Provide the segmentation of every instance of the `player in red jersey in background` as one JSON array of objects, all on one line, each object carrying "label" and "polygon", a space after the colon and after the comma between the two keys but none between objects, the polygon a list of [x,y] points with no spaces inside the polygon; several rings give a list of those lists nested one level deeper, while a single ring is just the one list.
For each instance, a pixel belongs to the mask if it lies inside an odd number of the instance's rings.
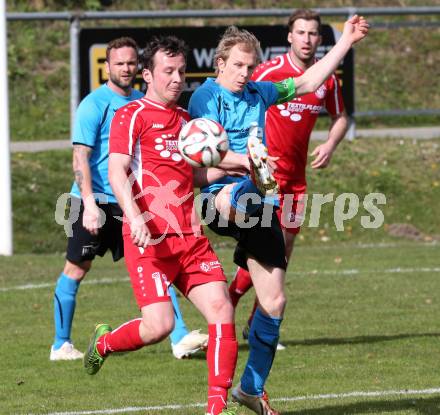
[{"label": "player in red jersey in background", "polygon": [[191,301],[207,320],[209,337],[207,353],[208,375],[208,415],[235,414],[234,409],[227,409],[227,396],[234,376],[238,346],[235,334],[234,311],[228,295],[226,279],[221,266],[206,237],[202,235],[199,221],[195,218],[193,181],[198,185],[207,185],[208,179],[216,180],[227,173],[221,170],[194,169],[182,159],[177,147],[177,139],[182,126],[190,119],[188,113],[176,105],[184,86],[187,48],[184,42],[172,36],[151,39],[144,51],[144,68],[142,74],[148,86],[145,97],[121,108],[115,115],[111,126],[109,172],[110,182],[124,214],[123,234],[126,263],[137,302],[141,312],[141,317],[127,322],[113,331],[108,324],[97,324],[84,360],[87,373],[93,375],[100,369],[105,359],[113,352],[133,351],[165,339],[174,327],[174,313],[167,287],[172,283]]},{"label": "player in red jersey in background", "polygon": [[[324,107],[332,118],[327,141],[316,147],[312,154],[314,158],[310,165],[314,170],[327,167],[337,146],[344,136],[348,127],[348,117],[344,108],[339,81],[336,74],[332,74],[317,91],[294,99],[287,103],[271,106],[267,112],[265,128],[268,149],[271,156],[279,157],[274,175],[279,187],[281,208],[286,194],[287,196],[284,211],[280,208],[279,213],[284,235],[287,261],[291,257],[296,236],[299,232],[304,213],[302,200],[306,192],[306,172],[307,158],[310,136],[319,114]],[[288,41],[291,46],[289,52],[274,59],[261,63],[255,70],[252,76],[253,81],[280,81],[290,77],[299,77],[316,62],[315,54],[321,42],[321,22],[319,14],[309,9],[298,9],[290,15],[288,22]],[[229,290],[232,301],[235,307],[243,294],[247,292],[252,285],[249,273],[242,268],[238,268],[236,275],[230,286]],[[249,321],[249,326],[253,316],[252,311]],[[284,349],[280,343],[278,349]],[[244,331],[245,338],[247,328]]]}]

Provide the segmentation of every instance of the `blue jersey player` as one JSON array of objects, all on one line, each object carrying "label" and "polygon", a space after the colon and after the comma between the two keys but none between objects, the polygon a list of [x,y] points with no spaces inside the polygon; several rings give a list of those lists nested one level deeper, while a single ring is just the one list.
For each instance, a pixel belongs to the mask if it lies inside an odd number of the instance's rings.
[{"label": "blue jersey player", "polygon": [[[80,104],[77,111],[72,139],[73,149],[73,167],[75,179],[71,192],[69,219],[72,223],[72,234],[68,236],[68,241],[65,266],[57,281],[54,297],[55,338],[50,353],[50,361],[82,359],[83,354],[74,347],[71,338],[71,331],[76,302],[76,296],[80,283],[90,269],[96,255],[103,256],[107,250],[111,250],[114,262],[123,257],[122,224],[122,212],[111,189],[108,177],[108,143],[111,121],[116,110],[133,100],[141,98],[144,94],[132,88],[138,67],[138,47],[133,39],[125,37],[113,40],[107,47],[105,68],[109,78],[108,82],[89,94]],[[174,355],[179,359],[198,350],[207,343],[207,336],[196,331],[188,333],[180,313],[175,293],[171,292],[176,319],[175,329],[170,336]]]},{"label": "blue jersey player", "polygon": [[218,45],[214,59],[217,77],[206,80],[192,95],[189,105],[189,112],[193,118],[202,117],[212,119],[223,125],[229,137],[230,151],[222,162],[222,168],[241,168],[247,164],[252,177],[225,177],[205,189],[206,195],[201,212],[210,228],[220,234],[234,237],[238,241],[233,260],[240,266],[249,270],[259,303],[249,331],[249,357],[239,384],[232,391],[232,399],[260,415],[278,415],[277,411],[271,408],[264,387],[274,359],[286,301],[284,289],[286,262],[283,236],[278,218],[267,196],[277,193],[277,186],[271,172],[276,168],[276,159],[268,156],[264,143],[264,123],[266,110],[272,105],[288,101],[295,97],[315,91],[332,73],[353,44],[365,37],[368,31],[368,24],[362,17],[354,16],[345,23],[342,37],[330,52],[298,78],[290,78],[278,83],[248,81],[258,62],[259,52],[259,42],[250,32],[233,27],[228,28]]}]

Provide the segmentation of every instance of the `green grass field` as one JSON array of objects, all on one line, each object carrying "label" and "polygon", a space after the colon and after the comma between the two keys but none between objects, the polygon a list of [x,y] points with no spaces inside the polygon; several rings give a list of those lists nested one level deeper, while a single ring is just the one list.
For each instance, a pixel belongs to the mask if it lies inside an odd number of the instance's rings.
[{"label": "green grass field", "polygon": [[[366,230],[359,226],[363,208],[338,231],[334,227],[334,202],[323,208],[318,227],[304,226],[287,278],[288,303],[281,338],[287,349],[277,354],[267,388],[274,406],[285,415],[356,415],[440,415],[440,258],[440,163],[439,140],[416,141],[415,140],[372,139],[341,143],[328,170],[308,172],[309,194],[355,193],[361,200],[371,191],[386,194],[383,226],[376,230]],[[52,305],[54,284],[64,263],[65,236],[60,225],[53,220],[57,197],[71,189],[71,150],[35,153],[12,154],[12,176],[14,223],[14,257],[0,257],[0,415],[83,415],[102,414],[191,415],[204,413],[207,371],[203,353],[190,360],[178,361],[172,356],[169,341],[122,356],[111,356],[96,377],[87,376],[80,362],[49,362],[49,349],[53,338]],[[8,64],[12,140],[60,139],[69,137],[69,43],[67,22],[9,22],[8,27]],[[439,27],[409,27],[397,29],[372,29],[369,39],[356,47],[356,84],[357,110],[440,108],[440,95],[432,92],[440,60]],[[75,345],[84,351],[95,322],[107,322],[114,326],[139,316],[123,261],[114,265],[107,257],[97,260],[80,289],[73,331]],[[279,2],[240,0],[189,0],[153,2],[118,0],[107,10],[242,7],[337,7],[354,5],[350,0]],[[86,10],[102,8],[97,0],[56,0],[8,1],[8,12],[62,10],[73,7]],[[358,118],[358,127],[438,125],[439,116],[393,118]],[[254,298],[251,293],[243,298],[236,315],[240,348],[235,384],[239,381],[247,356],[247,344],[240,336]],[[439,0],[365,0],[356,6],[436,6]],[[231,243],[209,234],[229,277],[233,274]],[[182,25],[188,21],[83,22],[83,26]],[[182,299],[181,306],[189,329],[207,328],[191,304]],[[404,21],[438,21],[439,15],[424,17],[371,17],[373,23]],[[262,19],[219,20],[208,24],[262,24]],[[326,128],[328,121],[319,120],[319,128]],[[238,415],[252,415],[241,408]],[[273,18],[270,24],[286,21]]]},{"label": "green grass field", "polygon": [[[401,414],[427,415],[440,413],[439,345],[440,329],[440,279],[440,244],[401,242],[371,245],[340,242],[324,246],[298,246],[294,263],[290,267],[286,283],[289,300],[281,335],[287,350],[278,353],[267,387],[274,404],[284,415]],[[173,358],[167,341],[124,356],[111,356],[96,377],[86,375],[80,362],[49,362],[49,349],[52,339],[52,305],[53,285],[63,263],[63,255],[23,255],[0,259],[0,330],[2,334],[1,351],[0,414],[187,414],[202,414],[206,391],[206,367],[203,354],[190,360],[178,361]],[[79,291],[73,334],[75,345],[84,350],[94,323],[105,321],[115,326],[138,315],[123,263],[114,264],[106,257],[95,261],[94,267]],[[182,300],[181,305],[189,328],[207,328],[191,304]],[[244,297],[237,313],[238,333],[244,324],[254,296]],[[234,272],[231,249],[219,249],[218,253],[229,276]],[[239,361],[235,379],[237,383],[246,360],[247,346],[240,336]],[[239,414],[251,414],[245,409],[240,409]]]}]

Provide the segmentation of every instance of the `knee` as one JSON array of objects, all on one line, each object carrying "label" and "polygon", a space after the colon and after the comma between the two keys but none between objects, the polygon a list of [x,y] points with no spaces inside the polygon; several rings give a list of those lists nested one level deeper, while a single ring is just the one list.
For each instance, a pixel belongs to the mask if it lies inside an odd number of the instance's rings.
[{"label": "knee", "polygon": [[281,292],[276,295],[270,298],[260,302],[260,306],[265,313],[273,317],[282,317],[283,315],[287,300],[284,292]]},{"label": "knee", "polygon": [[276,309],[279,313],[279,316],[282,316],[284,312],[284,311],[287,301],[286,297],[284,293],[283,293],[279,295],[275,301],[275,305]]},{"label": "knee", "polygon": [[211,315],[215,316],[215,320],[227,323],[228,322],[232,322],[234,319],[234,308],[228,296],[223,296],[223,297],[216,299],[211,302]]},{"label": "knee", "polygon": [[174,316],[170,318],[163,316],[159,319],[142,318],[142,327],[140,331],[141,337],[145,341],[143,334],[144,332],[148,338],[147,344],[157,343],[168,337],[174,328]]},{"label": "knee", "polygon": [[79,263],[73,263],[67,260],[64,268],[63,273],[73,279],[80,281],[84,278],[86,274],[90,271],[92,263],[91,261],[87,261]]}]

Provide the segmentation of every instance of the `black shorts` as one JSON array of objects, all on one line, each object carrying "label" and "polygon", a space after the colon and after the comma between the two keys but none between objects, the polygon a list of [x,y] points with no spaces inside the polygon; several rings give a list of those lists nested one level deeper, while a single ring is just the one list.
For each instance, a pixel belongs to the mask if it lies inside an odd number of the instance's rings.
[{"label": "black shorts", "polygon": [[217,193],[205,193],[202,202],[202,209],[201,214],[210,229],[219,235],[224,236],[230,236],[236,239],[238,243],[234,253],[234,262],[239,266],[247,270],[247,258],[250,256],[256,259],[259,263],[280,268],[286,270],[287,264],[285,253],[285,246],[284,239],[280,223],[274,206],[270,205],[264,205],[258,210],[250,216],[248,221],[257,222],[254,226],[244,228],[233,222],[224,220],[220,217],[220,213],[216,210],[214,200]]},{"label": "black shorts", "polygon": [[84,205],[81,200],[75,197],[71,197],[70,202],[69,220],[72,220],[72,236],[68,238],[66,259],[74,263],[81,263],[81,262],[94,259],[96,255],[103,256],[109,248],[112,252],[113,260],[117,261],[124,256],[122,232],[122,218],[123,212],[117,203],[107,203],[105,204],[97,203],[98,207],[105,213],[105,224],[99,230],[97,235],[93,235],[82,226]]}]

